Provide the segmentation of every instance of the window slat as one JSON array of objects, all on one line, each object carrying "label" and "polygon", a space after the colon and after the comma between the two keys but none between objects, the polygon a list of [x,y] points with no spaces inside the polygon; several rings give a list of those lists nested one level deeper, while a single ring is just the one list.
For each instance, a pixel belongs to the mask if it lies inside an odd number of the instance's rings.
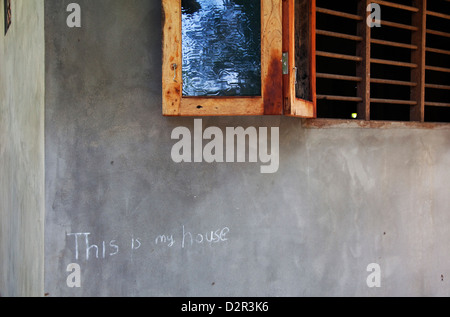
[{"label": "window slat", "polygon": [[417,83],[413,82],[403,81],[394,80],[386,79],[375,78],[371,78],[371,83],[383,84],[398,85],[409,86],[414,87],[412,86],[417,86]]},{"label": "window slat", "polygon": [[437,53],[441,54],[450,55],[450,51],[446,50],[439,49],[433,48],[428,48],[427,46],[426,51],[429,52]]},{"label": "window slat", "polygon": [[336,74],[321,73],[317,73],[316,76],[317,78],[332,79],[350,81],[354,81],[358,82],[362,80],[362,78],[361,77],[353,76],[340,75]]},{"label": "window slat", "polygon": [[316,10],[317,12],[330,15],[346,18],[355,20],[360,21],[364,20],[363,19],[361,16],[353,14],[343,12],[339,11],[332,10],[324,8],[317,7]]},{"label": "window slat", "polygon": [[359,97],[345,96],[327,95],[317,95],[317,99],[320,100],[325,100],[342,101],[346,101],[361,102],[362,100],[363,99]]},{"label": "window slat", "polygon": [[417,45],[415,45],[404,43],[389,41],[377,39],[372,38],[371,41],[372,44],[377,44],[389,46],[405,48],[415,50],[418,48]]},{"label": "window slat", "polygon": [[450,39],[450,33],[440,31],[429,29],[426,30],[427,34],[429,34],[445,37],[449,37]]},{"label": "window slat", "polygon": [[439,67],[433,66],[425,66],[425,69],[428,70],[442,72],[450,73],[450,68]]},{"label": "window slat", "polygon": [[425,106],[440,107],[450,107],[450,103],[433,102],[425,102]]},{"label": "window slat", "polygon": [[349,55],[340,54],[328,52],[320,51],[316,51],[316,55],[319,56],[332,58],[348,60],[357,61],[361,61],[362,59],[361,57]]},{"label": "window slat", "polygon": [[450,20],[450,15],[441,13],[440,12],[436,12],[427,10],[426,13],[428,15],[441,18],[445,19]]},{"label": "window slat", "polygon": [[407,100],[389,99],[376,98],[372,98],[369,100],[373,103],[381,103],[394,104],[411,105],[415,105],[418,103],[415,101]]},{"label": "window slat", "polygon": [[382,26],[388,26],[403,29],[414,31],[417,31],[419,28],[416,26],[408,25],[394,22],[382,20],[380,22]]},{"label": "window slat", "polygon": [[404,10],[414,12],[418,12],[419,10],[418,8],[410,6],[404,5],[399,4],[391,2],[379,0],[372,0],[373,3],[375,3],[386,6]]},{"label": "window slat", "polygon": [[417,68],[418,65],[417,64],[404,62],[388,60],[381,59],[371,58],[371,63],[396,66],[413,68]]},{"label": "window slat", "polygon": [[446,85],[432,84],[425,84],[425,88],[439,89],[444,90],[450,90],[450,86]]},{"label": "window slat", "polygon": [[360,36],[352,35],[341,33],[334,32],[330,31],[322,30],[317,29],[316,32],[317,35],[321,35],[339,38],[357,41],[362,41],[362,37]]}]

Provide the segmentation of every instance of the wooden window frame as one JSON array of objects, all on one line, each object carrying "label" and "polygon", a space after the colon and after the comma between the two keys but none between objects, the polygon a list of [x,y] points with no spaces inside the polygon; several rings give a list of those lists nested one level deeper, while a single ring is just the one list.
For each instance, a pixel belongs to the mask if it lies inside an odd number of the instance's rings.
[{"label": "wooden window frame", "polygon": [[309,94],[310,100],[301,99],[296,97],[296,71],[297,67],[295,58],[296,54],[296,46],[298,40],[296,36],[296,20],[300,17],[296,17],[295,0],[285,0],[283,3],[283,29],[284,33],[283,40],[283,51],[288,55],[288,70],[283,79],[284,87],[284,115],[288,116],[306,118],[316,118],[317,114],[316,107],[317,103],[316,92],[316,6],[316,0],[310,0],[309,12],[304,12],[305,15],[308,15],[309,27],[309,39],[301,39],[309,41],[309,60],[308,60],[310,88]]},{"label": "wooden window frame", "polygon": [[[450,104],[426,101],[425,87],[446,89],[450,86],[427,84],[425,71],[429,70],[448,71],[442,67],[431,67],[426,65],[425,54],[433,49],[427,47],[426,40],[427,34],[432,33],[426,26],[427,15],[434,15],[450,20],[448,15],[427,11],[427,0],[413,0],[412,6],[400,5],[385,0],[359,0],[356,15],[343,13],[346,18],[360,20],[356,34],[350,39],[360,39],[355,57],[338,54],[327,54],[316,50],[316,35],[341,36],[332,32],[325,33],[316,28],[316,12],[324,12],[324,8],[316,8],[316,0],[310,0],[309,12],[302,14],[308,14],[309,24],[309,70],[310,90],[307,101],[296,97],[296,50],[299,40],[296,36],[296,0],[261,0],[261,97],[187,97],[182,95],[181,0],[162,0],[163,45],[162,86],[163,116],[234,116],[257,115],[281,115],[304,118],[309,122],[320,121],[319,127],[327,121],[332,123],[343,119],[317,118],[317,102],[323,99],[357,102],[357,120],[371,122],[371,103],[410,104],[410,121],[391,121],[403,123],[413,122],[426,124],[425,117],[426,107],[438,106],[442,107]],[[373,59],[371,55],[371,43],[391,46],[391,42],[372,39],[370,28],[366,22],[369,13],[366,9],[369,3],[377,3],[383,6],[397,7],[414,12],[412,24],[415,29],[409,46],[418,48],[411,54],[411,65],[418,65],[412,69],[412,76],[416,81],[412,87],[409,100],[401,100],[381,99],[371,95],[371,84],[379,83],[393,85],[408,84],[399,81],[372,78],[370,74],[371,64],[392,62]],[[357,90],[356,97],[318,95],[317,90],[316,78],[329,78],[316,72],[316,56],[326,56],[357,61],[356,77],[334,75],[330,78],[342,80],[356,80]],[[404,27],[397,23],[382,20],[382,25],[397,27]],[[337,11],[328,10],[329,14],[339,14]],[[362,124],[373,128],[377,124]],[[444,32],[437,32],[442,36],[449,36]],[[352,123],[356,120],[346,120]],[[447,53],[442,50],[433,50]]]},{"label": "wooden window frame", "polygon": [[281,115],[283,110],[282,55],[282,0],[261,0],[261,96],[257,97],[188,97],[182,95],[182,43],[181,0],[162,0],[162,16],[163,44],[162,71],[163,115],[168,116],[232,116],[269,115]]}]

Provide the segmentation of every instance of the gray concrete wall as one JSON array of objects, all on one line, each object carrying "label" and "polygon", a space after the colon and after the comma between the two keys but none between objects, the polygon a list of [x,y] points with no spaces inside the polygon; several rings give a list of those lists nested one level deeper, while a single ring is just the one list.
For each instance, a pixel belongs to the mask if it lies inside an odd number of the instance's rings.
[{"label": "gray concrete wall", "polygon": [[[82,28],[66,27],[66,8],[70,1],[47,0],[45,4],[46,22],[46,183],[45,290],[51,296],[392,296],[450,296],[450,197],[449,193],[450,165],[450,130],[388,129],[306,129],[298,119],[279,117],[238,117],[202,118],[204,127],[274,127],[280,127],[280,165],[277,174],[260,174],[260,163],[174,163],[171,158],[171,132],[175,127],[186,126],[193,132],[193,118],[166,118],[161,115],[161,51],[160,2],[143,0],[78,0],[82,10]],[[381,269],[381,287],[367,287],[367,265],[377,262]],[[68,287],[76,278],[71,263],[80,265],[80,287]],[[204,238],[213,229],[224,239],[210,244]],[[198,242],[190,243],[191,234]],[[165,234],[166,241],[157,238]]]},{"label": "gray concrete wall", "polygon": [[44,88],[45,72],[44,53],[45,46],[44,37],[44,0],[17,0],[12,2],[12,24],[6,36],[4,36],[3,1],[0,7],[0,146],[0,296],[42,296],[44,289],[44,211],[45,207],[44,186]]}]

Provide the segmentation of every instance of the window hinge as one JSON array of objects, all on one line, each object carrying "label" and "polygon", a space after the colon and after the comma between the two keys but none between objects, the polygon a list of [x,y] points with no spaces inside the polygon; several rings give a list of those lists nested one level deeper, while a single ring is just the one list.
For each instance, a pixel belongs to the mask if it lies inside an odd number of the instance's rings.
[{"label": "window hinge", "polygon": [[283,75],[288,75],[289,73],[289,53],[287,52],[283,52],[282,57],[282,71]]}]

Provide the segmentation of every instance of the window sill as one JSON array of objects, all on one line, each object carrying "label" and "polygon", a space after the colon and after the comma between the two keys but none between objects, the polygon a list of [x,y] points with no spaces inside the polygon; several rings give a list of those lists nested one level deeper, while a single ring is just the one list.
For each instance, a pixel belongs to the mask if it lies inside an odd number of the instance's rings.
[{"label": "window sill", "polygon": [[418,122],[384,121],[379,121],[373,120],[369,121],[361,120],[329,119],[317,118],[319,119],[302,119],[302,127],[309,129],[333,129],[340,128],[375,129],[443,129],[450,129],[450,123]]}]

